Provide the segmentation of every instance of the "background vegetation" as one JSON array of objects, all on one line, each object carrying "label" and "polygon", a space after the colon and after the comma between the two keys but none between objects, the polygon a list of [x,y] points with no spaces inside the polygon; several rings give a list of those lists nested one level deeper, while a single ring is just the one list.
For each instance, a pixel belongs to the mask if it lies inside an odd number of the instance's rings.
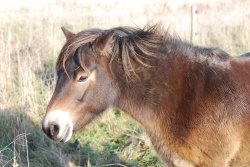
[{"label": "background vegetation", "polygon": [[117,26],[137,26],[142,27],[148,22],[154,23],[160,21],[173,34],[177,34],[184,40],[190,40],[190,15],[191,5],[195,5],[198,11],[194,20],[195,35],[193,37],[193,43],[207,46],[220,47],[234,56],[249,51],[250,33],[249,23],[250,19],[249,0],[184,0],[180,1],[166,0],[145,1],[141,0],[128,0],[124,1],[114,0],[101,1],[73,0],[22,0],[18,1],[12,0],[0,0],[0,166],[33,166],[37,167],[64,166],[163,166],[153,149],[149,140],[142,127],[126,115],[115,109],[107,112],[81,132],[77,133],[67,144],[54,143],[45,137],[41,130],[41,121],[54,87],[55,79],[54,71],[55,61],[61,47],[65,40],[60,29],[61,26],[65,26],[75,32],[91,27],[106,28]]}]

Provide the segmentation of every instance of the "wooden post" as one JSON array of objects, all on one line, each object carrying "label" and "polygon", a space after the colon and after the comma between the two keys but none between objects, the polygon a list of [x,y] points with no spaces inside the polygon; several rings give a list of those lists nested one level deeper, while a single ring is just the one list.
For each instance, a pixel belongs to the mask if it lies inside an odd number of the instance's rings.
[{"label": "wooden post", "polygon": [[196,20],[196,16],[198,12],[196,7],[195,6],[191,6],[191,21],[190,19],[191,26],[190,24],[191,28],[190,31],[191,29],[190,36],[190,42],[193,43],[194,39],[194,38],[197,34],[196,30],[196,26],[195,22]]}]

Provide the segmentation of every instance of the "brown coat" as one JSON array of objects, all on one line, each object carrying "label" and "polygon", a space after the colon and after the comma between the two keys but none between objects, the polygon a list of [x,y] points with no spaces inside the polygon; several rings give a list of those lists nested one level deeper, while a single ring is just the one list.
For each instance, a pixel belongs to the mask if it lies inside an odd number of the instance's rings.
[{"label": "brown coat", "polygon": [[[70,113],[75,129],[82,128],[105,109],[111,106],[115,106],[127,113],[143,125],[160,157],[170,166],[200,166],[215,167],[238,166],[250,166],[250,57],[232,57],[217,48],[206,48],[194,46],[170,35],[156,26],[150,26],[143,29],[139,29],[124,27],[115,28],[108,30],[93,29],[74,34],[64,30],[65,34],[68,39],[60,54],[57,62],[58,80],[56,89],[47,110],[45,121],[49,114],[59,108]],[[88,77],[82,77],[84,72],[93,78],[78,88],[77,83]],[[71,98],[81,97],[80,103],[74,103]],[[48,127],[44,124],[45,131],[51,138],[57,139],[47,131]]]}]

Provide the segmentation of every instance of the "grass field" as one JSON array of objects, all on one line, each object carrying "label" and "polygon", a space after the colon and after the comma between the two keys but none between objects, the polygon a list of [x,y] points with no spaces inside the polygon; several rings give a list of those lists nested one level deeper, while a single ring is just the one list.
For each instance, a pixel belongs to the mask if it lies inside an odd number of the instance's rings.
[{"label": "grass field", "polygon": [[127,0],[128,1],[110,0],[104,2],[100,0],[93,1],[41,0],[22,0],[18,1],[10,0],[6,1],[0,0],[0,130],[0,166],[11,166],[52,167],[63,166],[100,166],[163,166],[152,147],[150,142],[142,127],[128,116],[116,109],[111,109],[88,126],[81,132],[75,134],[68,144],[61,144],[50,141],[41,130],[41,121],[54,87],[55,79],[54,71],[55,61],[65,40],[59,27],[64,26],[75,32],[91,27],[106,28],[125,25],[142,27],[147,23],[161,22],[173,34],[177,34],[185,40],[190,40],[190,15],[191,5],[196,6],[198,13],[194,19],[195,34],[192,43],[207,46],[219,47],[234,56],[249,51],[250,35],[250,28],[248,24],[250,20],[250,11],[246,8],[250,5],[250,1],[244,0],[217,0],[203,1],[199,0],[183,1],[166,0],[146,1],[141,0],[137,1]]}]

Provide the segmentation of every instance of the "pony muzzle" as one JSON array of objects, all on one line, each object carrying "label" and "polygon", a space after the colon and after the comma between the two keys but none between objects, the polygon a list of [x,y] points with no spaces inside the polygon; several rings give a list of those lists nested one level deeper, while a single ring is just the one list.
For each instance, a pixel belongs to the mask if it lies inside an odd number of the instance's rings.
[{"label": "pony muzzle", "polygon": [[42,128],[45,134],[51,139],[55,141],[62,142],[66,142],[71,138],[73,131],[73,123],[71,118],[68,113],[58,110],[54,110],[56,111],[50,111],[43,120],[42,124]]}]

